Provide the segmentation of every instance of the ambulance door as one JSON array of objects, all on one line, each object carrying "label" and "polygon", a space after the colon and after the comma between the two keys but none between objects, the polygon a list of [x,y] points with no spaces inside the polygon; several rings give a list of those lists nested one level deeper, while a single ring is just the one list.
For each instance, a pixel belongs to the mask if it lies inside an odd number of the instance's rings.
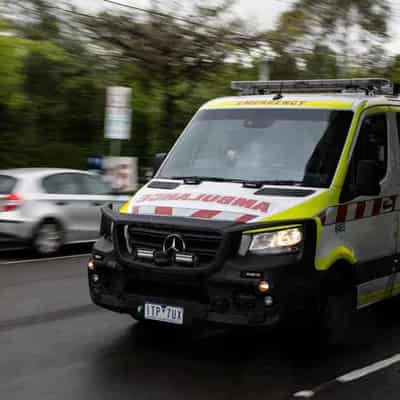
[{"label": "ambulance door", "polygon": [[[388,113],[382,112],[377,108],[364,115],[355,145],[342,197],[347,192],[350,196],[346,196],[339,207],[336,234],[341,237],[343,243],[353,250],[357,263],[358,306],[362,307],[380,301],[389,296],[393,277],[393,270],[397,247],[395,236],[398,223],[395,206],[397,187],[397,162],[396,155],[393,151],[393,142],[398,143],[397,133],[391,117]],[[358,163],[364,160],[374,161],[379,165],[381,181],[381,193],[377,196],[361,196],[351,195],[351,187],[355,187],[355,180]]]},{"label": "ambulance door", "polygon": [[400,108],[399,111],[391,114],[393,123],[395,125],[396,137],[397,139],[394,146],[393,146],[395,150],[397,159],[397,174],[396,172],[397,181],[396,185],[397,189],[396,205],[397,223],[396,239],[397,243],[397,256],[395,260],[394,270],[395,272],[392,283],[391,292],[393,296],[400,295]]}]

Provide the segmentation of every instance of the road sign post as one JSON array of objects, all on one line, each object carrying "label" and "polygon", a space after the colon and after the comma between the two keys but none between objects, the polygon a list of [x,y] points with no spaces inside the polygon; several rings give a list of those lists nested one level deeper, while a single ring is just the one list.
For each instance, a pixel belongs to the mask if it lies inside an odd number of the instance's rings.
[{"label": "road sign post", "polygon": [[110,155],[115,156],[119,156],[121,153],[121,140],[130,140],[132,116],[131,101],[132,92],[131,88],[123,87],[108,87],[107,90],[106,113],[105,122],[105,138],[110,140]]},{"label": "road sign post", "polygon": [[106,106],[105,125],[104,132],[105,138],[110,140],[110,157],[105,158],[105,173],[114,189],[122,191],[131,190],[136,190],[138,173],[137,158],[131,158],[121,157],[121,146],[123,140],[129,140],[131,136],[132,112],[131,105],[132,89],[127,87],[107,87],[107,93]]}]

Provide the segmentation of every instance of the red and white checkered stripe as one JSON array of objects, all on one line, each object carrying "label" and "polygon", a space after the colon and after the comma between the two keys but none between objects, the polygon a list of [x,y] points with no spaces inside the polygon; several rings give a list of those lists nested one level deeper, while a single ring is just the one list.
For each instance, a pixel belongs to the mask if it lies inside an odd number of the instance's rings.
[{"label": "red and white checkered stripe", "polygon": [[137,206],[132,208],[132,214],[167,216],[171,216],[191,218],[205,219],[212,220],[231,221],[245,223],[249,222],[253,220],[259,216],[257,215],[247,214],[243,214],[232,212],[227,212],[223,211],[202,209],[198,210],[185,208],[164,207],[146,206]]},{"label": "red and white checkered stripe", "polygon": [[323,225],[333,225],[358,220],[392,212],[400,209],[400,196],[388,196],[390,197],[379,198],[371,200],[355,202],[341,205],[336,207],[332,207],[326,210],[322,213],[319,216]]}]

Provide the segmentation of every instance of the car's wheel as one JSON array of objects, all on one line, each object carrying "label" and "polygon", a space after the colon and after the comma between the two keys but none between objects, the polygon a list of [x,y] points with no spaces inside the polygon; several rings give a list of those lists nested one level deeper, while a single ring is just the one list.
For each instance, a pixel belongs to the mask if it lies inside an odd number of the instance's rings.
[{"label": "car's wheel", "polygon": [[338,345],[349,344],[351,341],[351,330],[355,315],[357,304],[357,293],[355,288],[347,287],[335,292],[329,293],[323,296],[320,315],[321,341],[323,345]]},{"label": "car's wheel", "polygon": [[33,248],[39,255],[44,256],[54,255],[59,251],[63,244],[63,234],[61,226],[55,221],[49,220],[41,223],[37,229],[34,236],[33,241]]}]

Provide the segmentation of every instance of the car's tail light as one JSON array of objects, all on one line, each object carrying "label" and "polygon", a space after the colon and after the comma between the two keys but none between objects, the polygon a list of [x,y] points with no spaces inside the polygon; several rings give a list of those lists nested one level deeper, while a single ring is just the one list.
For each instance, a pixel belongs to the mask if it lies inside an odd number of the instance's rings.
[{"label": "car's tail light", "polygon": [[3,197],[0,201],[0,212],[5,212],[14,211],[18,209],[22,204],[23,200],[21,196],[17,194],[10,194]]}]

